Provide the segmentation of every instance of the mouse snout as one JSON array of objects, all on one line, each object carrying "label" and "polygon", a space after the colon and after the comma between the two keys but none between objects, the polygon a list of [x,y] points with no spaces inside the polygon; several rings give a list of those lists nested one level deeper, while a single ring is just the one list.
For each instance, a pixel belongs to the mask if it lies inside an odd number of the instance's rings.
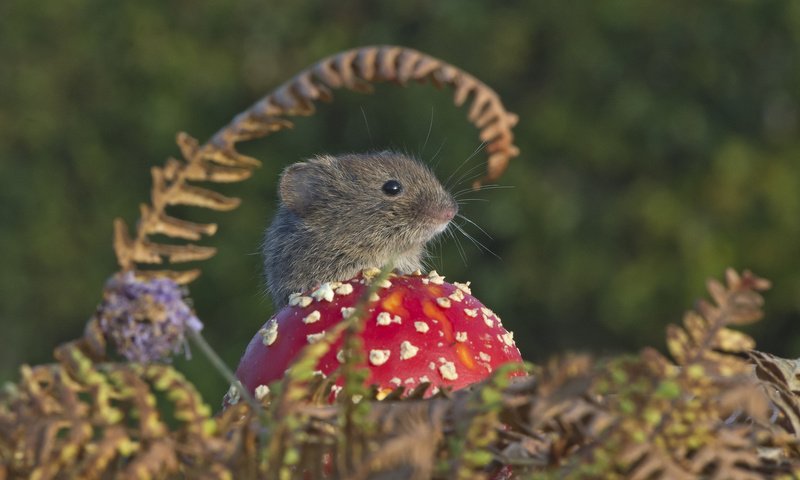
[{"label": "mouse snout", "polygon": [[446,207],[441,210],[440,219],[443,221],[449,221],[453,219],[457,213],[458,209],[457,205],[452,205]]},{"label": "mouse snout", "polygon": [[446,223],[452,220],[458,212],[458,205],[454,202],[448,202],[448,203],[436,205],[429,205],[428,210],[429,215],[438,222]]}]

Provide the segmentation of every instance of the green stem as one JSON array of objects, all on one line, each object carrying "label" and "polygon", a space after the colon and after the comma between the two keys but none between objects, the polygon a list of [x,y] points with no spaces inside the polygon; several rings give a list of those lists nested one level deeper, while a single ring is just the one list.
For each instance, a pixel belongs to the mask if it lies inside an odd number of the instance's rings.
[{"label": "green stem", "polygon": [[238,379],[233,372],[208,343],[199,331],[188,329],[190,338],[208,359],[219,373],[232,385],[238,390],[241,398],[244,399],[253,409],[255,413],[261,411],[261,405],[247,390]]}]

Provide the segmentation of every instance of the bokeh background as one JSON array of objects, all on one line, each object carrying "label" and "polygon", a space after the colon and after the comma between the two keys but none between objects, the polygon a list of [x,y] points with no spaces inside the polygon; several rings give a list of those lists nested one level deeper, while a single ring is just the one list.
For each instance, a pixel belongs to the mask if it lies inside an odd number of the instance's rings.
[{"label": "bokeh background", "polygon": [[[525,357],[536,362],[563,351],[585,351],[603,355],[663,345],[663,329],[704,293],[705,278],[720,277],[726,266],[748,267],[775,282],[767,297],[767,320],[749,329],[763,349],[789,358],[800,354],[800,2],[789,0],[707,2],[642,0],[465,2],[461,0],[382,2],[343,0],[335,2],[190,1],[6,0],[0,3],[0,306],[0,381],[14,380],[19,364],[47,362],[55,345],[77,336],[99,300],[103,282],[116,268],[111,246],[112,219],[120,215],[132,225],[149,193],[149,168],[177,152],[173,136],[181,129],[203,140],[254,101],[307,65],[337,51],[367,44],[399,44],[417,48],[466,69],[493,86],[520,119],[516,133],[521,153],[500,183],[512,188],[475,193],[462,211],[492,235],[488,238],[468,224],[467,230],[501,258],[482,252],[464,239],[465,260],[449,238],[433,249],[433,265],[452,280],[473,280],[475,294],[505,319]],[[203,243],[219,247],[219,255],[201,265],[205,274],[190,288],[209,341],[233,367],[248,341],[271,313],[271,303],[262,293],[259,247],[263,230],[275,208],[277,175],[285,165],[314,154],[397,147],[434,161],[439,176],[448,177],[479,145],[476,132],[451,102],[451,92],[439,92],[429,86],[381,87],[373,97],[343,92],[313,117],[299,120],[295,129],[245,146],[242,151],[265,161],[253,179],[221,189],[245,200],[239,209],[225,215],[182,209],[185,218],[220,223],[220,233]],[[201,356],[177,362],[213,404],[227,388]],[[479,153],[461,170],[478,167],[485,157]]]}]

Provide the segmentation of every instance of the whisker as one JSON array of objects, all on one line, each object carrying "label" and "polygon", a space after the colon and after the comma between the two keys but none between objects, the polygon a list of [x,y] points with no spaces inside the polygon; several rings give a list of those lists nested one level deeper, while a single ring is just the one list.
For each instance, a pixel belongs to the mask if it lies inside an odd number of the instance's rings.
[{"label": "whisker", "polygon": [[368,120],[363,105],[360,108],[362,115],[363,118],[365,122],[366,129],[370,143],[371,148],[374,147],[374,141],[371,135],[371,133]]},{"label": "whisker", "polygon": [[502,260],[500,256],[495,253],[485,245],[470,235],[461,227],[454,223],[452,225],[468,239],[474,243],[479,249],[482,249],[495,257],[499,260]]},{"label": "whisker", "polygon": [[449,183],[452,178],[466,163],[477,155],[480,151],[484,149],[488,142],[484,141],[473,151],[473,153],[466,158],[450,175],[444,182],[445,186],[449,188]]},{"label": "whisker", "polygon": [[[441,143],[432,157],[429,161],[431,164],[436,159],[441,151],[447,140],[447,138],[444,138]],[[433,169],[437,168],[441,160],[440,158],[434,165],[433,163]]]},{"label": "whisker", "polygon": [[428,130],[424,141],[422,147],[421,147],[419,156],[422,157],[423,154],[431,135],[434,118],[434,108],[432,105],[431,110],[431,112]]},{"label": "whisker", "polygon": [[472,220],[465,216],[461,214],[457,214],[457,218],[458,217],[468,222],[473,225],[487,237],[488,239],[493,240],[493,237],[485,231],[485,230]]},{"label": "whisker", "polygon": [[[467,176],[466,174],[462,175],[463,178],[460,178],[456,184],[463,182],[472,185],[474,180],[481,177],[487,173],[483,169],[479,169],[478,171],[471,175]],[[488,161],[484,161],[478,166],[483,167],[488,164]]]},{"label": "whisker", "polygon": [[483,185],[476,189],[471,187],[468,187],[461,190],[452,194],[454,198],[456,198],[461,195],[467,194],[473,192],[486,191],[502,189],[512,189],[516,187],[512,185],[495,185],[491,184],[489,185]]},{"label": "whisker", "polygon": [[[480,176],[484,174],[484,168],[488,163],[488,161],[483,161],[473,166],[461,174],[453,183],[453,185],[459,185],[464,179],[471,180]],[[478,172],[473,174],[476,170]]]},{"label": "whisker", "polygon": [[[462,245],[461,244],[459,239],[448,226],[446,230],[454,240],[457,250],[461,259],[465,266],[467,266],[466,253]],[[456,224],[451,222],[450,226],[451,225],[458,228]]]}]

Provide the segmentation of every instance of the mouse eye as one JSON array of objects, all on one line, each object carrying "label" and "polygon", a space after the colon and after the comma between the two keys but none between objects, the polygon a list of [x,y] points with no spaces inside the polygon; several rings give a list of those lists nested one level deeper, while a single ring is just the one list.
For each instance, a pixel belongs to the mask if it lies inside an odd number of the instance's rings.
[{"label": "mouse eye", "polygon": [[382,191],[387,195],[391,196],[395,196],[401,193],[403,188],[399,181],[395,180],[388,180],[382,187]]}]

